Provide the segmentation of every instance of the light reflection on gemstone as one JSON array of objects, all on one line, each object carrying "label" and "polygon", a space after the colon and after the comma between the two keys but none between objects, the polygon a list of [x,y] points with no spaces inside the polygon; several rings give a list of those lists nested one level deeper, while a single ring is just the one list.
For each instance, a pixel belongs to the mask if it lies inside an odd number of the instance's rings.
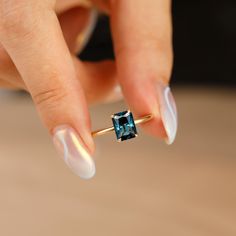
[{"label": "light reflection on gemstone", "polygon": [[115,114],[112,116],[112,120],[117,138],[118,141],[122,141],[127,140],[133,138],[137,136],[137,132],[133,117],[132,113],[129,111],[124,111]]}]

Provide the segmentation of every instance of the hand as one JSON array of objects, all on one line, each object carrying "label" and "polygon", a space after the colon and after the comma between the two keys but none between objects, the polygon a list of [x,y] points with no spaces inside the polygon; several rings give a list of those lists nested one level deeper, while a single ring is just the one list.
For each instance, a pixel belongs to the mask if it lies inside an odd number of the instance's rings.
[{"label": "hand", "polygon": [[42,1],[28,0],[0,0],[0,87],[24,89],[30,93],[42,119],[52,136],[56,147],[59,152],[63,153],[65,161],[74,172],[83,178],[91,178],[95,173],[95,165],[91,156],[94,151],[94,143],[92,137],[87,103],[105,100],[114,91],[116,91],[117,83],[121,85],[124,96],[129,106],[137,117],[151,113],[155,116],[153,120],[142,126],[149,134],[166,139],[168,143],[173,143],[177,128],[177,119],[175,103],[168,86],[172,65],[171,23],[170,10],[170,2],[166,0],[95,0],[91,2],[110,15],[116,56],[116,62],[82,63],[74,55],[76,36],[81,30],[88,16],[88,10],[77,8],[66,10],[70,4],[76,5],[78,1],[68,0],[61,1],[46,0]]}]

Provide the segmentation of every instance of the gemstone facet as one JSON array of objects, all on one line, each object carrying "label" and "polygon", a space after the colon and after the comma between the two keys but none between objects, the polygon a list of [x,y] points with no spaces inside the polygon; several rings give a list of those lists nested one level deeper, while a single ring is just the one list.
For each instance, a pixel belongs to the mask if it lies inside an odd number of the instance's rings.
[{"label": "gemstone facet", "polygon": [[112,117],[112,120],[117,138],[118,141],[122,141],[133,138],[137,136],[137,132],[135,124],[132,113],[129,111],[125,111],[114,114]]}]

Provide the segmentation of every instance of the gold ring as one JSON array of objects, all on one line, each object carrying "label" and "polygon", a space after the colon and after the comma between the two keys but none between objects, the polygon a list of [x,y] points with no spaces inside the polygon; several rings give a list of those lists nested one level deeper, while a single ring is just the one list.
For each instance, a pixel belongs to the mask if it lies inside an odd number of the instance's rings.
[{"label": "gold ring", "polygon": [[113,124],[113,126],[111,127],[106,128],[93,131],[92,134],[93,137],[103,135],[113,131],[115,131],[116,135],[118,141],[122,141],[137,137],[137,132],[136,125],[139,124],[145,123],[152,119],[154,115],[150,114],[149,114],[134,120],[132,113],[128,110],[129,111],[125,111],[117,113],[111,116]]}]

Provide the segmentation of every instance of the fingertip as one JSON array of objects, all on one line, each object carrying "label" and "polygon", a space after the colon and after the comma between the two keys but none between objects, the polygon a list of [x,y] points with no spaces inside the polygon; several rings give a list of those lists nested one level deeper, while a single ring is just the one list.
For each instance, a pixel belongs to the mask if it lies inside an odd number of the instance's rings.
[{"label": "fingertip", "polygon": [[91,155],[90,152],[84,144],[84,142],[80,136],[76,131],[76,130],[67,125],[63,125],[56,127],[53,132],[53,142],[55,146],[55,147],[59,154],[63,159],[66,165],[71,169],[73,173],[77,175],[83,179],[90,179],[95,175],[96,171],[95,163],[94,160]]}]

